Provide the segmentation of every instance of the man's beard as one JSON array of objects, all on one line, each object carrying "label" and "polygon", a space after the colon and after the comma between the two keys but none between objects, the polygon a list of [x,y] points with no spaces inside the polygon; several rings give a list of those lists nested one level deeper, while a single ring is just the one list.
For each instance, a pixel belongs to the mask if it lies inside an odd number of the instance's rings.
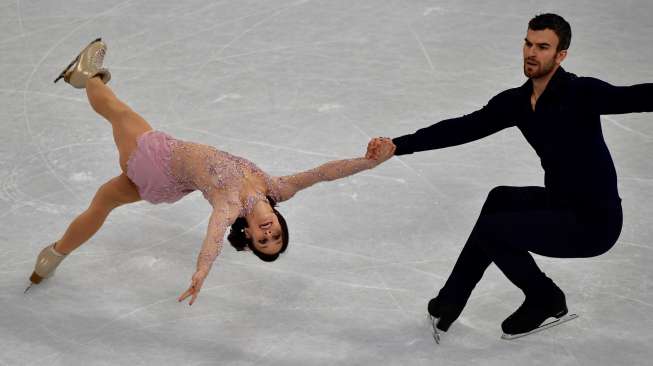
[{"label": "man's beard", "polygon": [[[538,63],[538,66],[532,66],[527,64],[527,60],[524,60],[524,64],[523,69],[525,76],[529,78],[536,79],[547,75],[553,70],[556,65],[553,59],[549,62],[544,64]],[[527,70],[530,66],[533,70]]]}]

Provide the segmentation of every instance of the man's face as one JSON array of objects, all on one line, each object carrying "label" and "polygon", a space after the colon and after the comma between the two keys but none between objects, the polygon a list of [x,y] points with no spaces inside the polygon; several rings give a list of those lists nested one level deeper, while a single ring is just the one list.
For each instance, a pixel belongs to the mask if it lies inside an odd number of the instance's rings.
[{"label": "man's face", "polygon": [[567,50],[556,51],[559,40],[555,32],[549,29],[535,31],[535,30],[528,29],[523,48],[524,66],[524,73],[528,78],[537,79],[548,75],[553,72],[566,56]]}]

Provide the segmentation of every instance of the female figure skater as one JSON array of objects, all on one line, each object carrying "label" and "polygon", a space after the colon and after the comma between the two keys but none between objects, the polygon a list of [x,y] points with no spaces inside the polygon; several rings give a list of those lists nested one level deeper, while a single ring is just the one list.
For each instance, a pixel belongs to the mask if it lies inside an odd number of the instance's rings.
[{"label": "female figure skater", "polygon": [[101,66],[108,47],[98,38],[87,46],[59,76],[55,82],[62,78],[76,88],[85,88],[91,107],[111,123],[115,142],[119,153],[119,162],[122,173],[100,186],[88,209],[74,220],[61,238],[40,252],[30,281],[34,284],[52,275],[56,268],[65,257],[95,234],[113,209],[142,199],[152,203],[175,202],[194,190],[200,190],[213,208],[205,238],[197,260],[197,266],[189,287],[177,300],[182,301],[191,295],[190,306],[195,301],[215,259],[219,255],[227,228],[232,227],[228,239],[237,250],[248,248],[264,261],[273,261],[286,249],[288,242],[288,230],[284,219],[275,208],[276,203],[290,199],[297,192],[319,182],[342,178],[376,166],[394,155],[394,147],[391,143],[370,145],[366,157],[332,161],[313,169],[288,176],[271,177],[249,161],[206,145],[176,139],[163,132],[154,130],[144,119],[116,97],[106,84],[111,78],[109,71]]}]

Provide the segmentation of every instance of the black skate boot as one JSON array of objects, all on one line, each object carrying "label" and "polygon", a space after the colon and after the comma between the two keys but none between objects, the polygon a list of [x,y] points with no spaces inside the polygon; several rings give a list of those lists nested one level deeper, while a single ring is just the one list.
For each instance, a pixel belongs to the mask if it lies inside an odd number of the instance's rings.
[{"label": "black skate boot", "polygon": [[[564,293],[556,285],[551,282],[552,287],[546,294],[542,294],[527,296],[522,305],[512,314],[502,322],[503,339],[512,339],[520,337],[555,326],[577,317],[576,313],[568,315],[568,310]],[[548,318],[557,318],[550,322],[545,322]]]}]

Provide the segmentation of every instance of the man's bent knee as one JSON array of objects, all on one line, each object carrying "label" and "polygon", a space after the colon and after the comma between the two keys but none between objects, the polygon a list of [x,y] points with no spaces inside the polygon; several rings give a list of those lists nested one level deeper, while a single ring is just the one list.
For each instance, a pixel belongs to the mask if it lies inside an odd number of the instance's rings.
[{"label": "man's bent knee", "polygon": [[514,189],[514,187],[506,186],[497,186],[493,188],[492,188],[488,194],[488,200],[490,199],[494,199],[498,197],[500,197],[504,195],[513,189]]},{"label": "man's bent knee", "polygon": [[500,206],[503,199],[511,189],[513,187],[505,186],[496,186],[490,190],[482,208],[482,214],[488,214],[493,212],[497,210]]}]

